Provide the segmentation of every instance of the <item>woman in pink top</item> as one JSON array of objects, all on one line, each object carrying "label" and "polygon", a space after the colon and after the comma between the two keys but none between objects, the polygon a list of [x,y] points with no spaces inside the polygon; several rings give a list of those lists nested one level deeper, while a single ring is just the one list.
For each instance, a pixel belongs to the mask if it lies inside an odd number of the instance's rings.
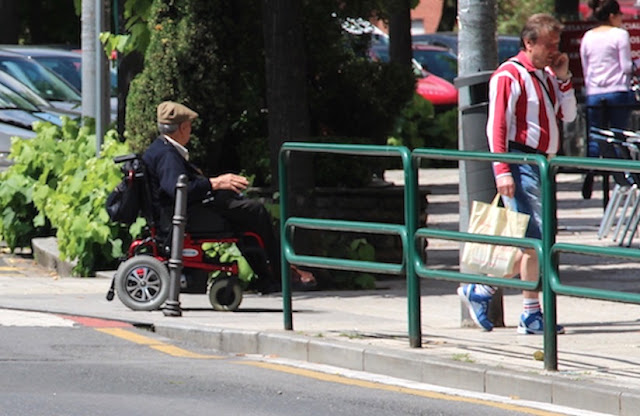
[{"label": "woman in pink top", "polygon": [[[584,79],[587,111],[587,122],[589,127],[614,128],[627,129],[629,124],[631,109],[635,99],[630,89],[631,74],[633,70],[629,35],[627,31],[621,28],[623,15],[619,3],[615,0],[590,0],[589,5],[593,11],[593,18],[599,22],[597,26],[585,33],[582,39],[580,47],[580,54]],[[594,174],[588,171],[581,191],[584,198],[589,199],[592,193]],[[593,140],[587,140],[587,156],[594,157],[599,157],[601,152],[597,141]]]},{"label": "woman in pink top", "polygon": [[[630,82],[633,69],[632,65],[630,41],[628,32],[621,28],[623,15],[619,3],[615,0],[590,0],[589,5],[593,10],[593,16],[600,24],[588,31],[583,36],[580,47],[580,54],[584,78],[587,110],[589,126],[595,126],[603,128],[612,127],[624,129],[628,128],[630,118],[631,106],[635,101],[634,96],[630,89]],[[597,143],[590,143],[588,156],[599,156]],[[606,110],[602,105],[602,100],[606,100]]]}]

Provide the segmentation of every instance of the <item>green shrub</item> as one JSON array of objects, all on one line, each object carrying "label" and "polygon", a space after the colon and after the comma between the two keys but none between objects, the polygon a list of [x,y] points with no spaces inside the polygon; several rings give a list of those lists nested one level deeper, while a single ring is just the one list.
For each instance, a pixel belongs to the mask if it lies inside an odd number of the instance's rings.
[{"label": "green shrub", "polygon": [[62,259],[78,260],[74,273],[88,275],[98,267],[110,264],[122,254],[123,240],[131,239],[127,229],[110,222],[105,209],[106,197],[121,179],[121,173],[112,160],[114,156],[130,152],[128,146],[118,141],[116,132],[112,130],[105,135],[100,158],[96,158],[96,140],[92,125],[79,126],[77,122],[64,117],[62,128],[46,123],[37,123],[33,126],[38,136],[30,140],[13,139],[10,157],[15,163],[0,175],[0,181],[11,186],[3,186],[0,195],[0,207],[2,214],[0,233],[11,249],[29,245],[32,237],[56,234]]},{"label": "green shrub", "polygon": [[210,175],[230,170],[238,171],[235,144],[246,137],[266,137],[266,114],[264,110],[264,57],[262,51],[262,31],[256,29],[256,22],[260,22],[261,7],[259,0],[237,0],[232,2],[220,0],[187,0],[179,2],[153,2],[149,24],[151,39],[145,55],[145,69],[132,82],[127,102],[126,137],[135,151],[143,151],[157,134],[156,121],[156,106],[165,99],[180,102],[200,113],[198,119],[194,122],[190,147],[191,159]]},{"label": "green shrub", "polygon": [[[344,234],[333,233],[325,234],[318,241],[318,245],[322,256],[335,258],[374,262],[375,260],[375,248],[364,238],[354,238]],[[366,290],[375,289],[375,285],[376,279],[372,274],[363,272],[353,272],[341,270],[333,270],[331,273],[331,279],[330,283],[332,288],[345,290],[362,289]]]},{"label": "green shrub", "polygon": [[[436,112],[432,104],[417,94],[414,94],[413,100],[405,107],[396,122],[394,134],[388,138],[387,143],[391,145],[405,145],[411,150],[426,147],[430,148],[453,149],[458,149],[458,109],[454,108],[443,112]],[[429,160],[424,166],[436,167],[451,166],[453,162]]]}]

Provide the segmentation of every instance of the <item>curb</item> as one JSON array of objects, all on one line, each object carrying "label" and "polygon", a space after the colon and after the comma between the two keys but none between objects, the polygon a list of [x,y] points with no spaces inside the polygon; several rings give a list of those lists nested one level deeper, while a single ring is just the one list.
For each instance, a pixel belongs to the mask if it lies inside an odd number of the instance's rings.
[{"label": "curb", "polygon": [[[564,406],[587,411],[623,416],[635,416],[640,405],[640,392],[630,389],[590,381],[552,372],[520,372],[459,361],[435,360],[408,348],[401,350],[352,344],[333,340],[312,338],[289,331],[261,331],[220,328],[190,324],[147,324],[136,320],[137,325],[149,326],[160,336],[190,342],[200,347],[212,349],[227,353],[254,354],[273,356],[388,376],[450,388],[461,389],[519,399]],[[60,276],[72,276],[73,263],[59,260],[56,238],[35,238],[32,243],[35,260],[44,267],[55,270]],[[98,272],[95,277],[111,278],[114,271]]]},{"label": "curb", "polygon": [[55,237],[43,237],[41,238],[35,238],[31,240],[33,255],[36,262],[42,266],[55,271],[59,276],[66,277],[73,276],[73,268],[77,265],[77,261],[64,261],[60,259],[60,253],[58,249],[57,240]]},{"label": "curb", "polygon": [[311,339],[302,335],[280,333],[200,327],[195,325],[163,325],[154,325],[153,331],[161,336],[193,343],[200,347],[212,349],[228,353],[256,354],[273,356],[371,373],[451,388],[461,389],[519,399],[553,404],[591,411],[624,416],[636,415],[640,404],[640,393],[631,390],[596,384],[589,384],[584,380],[573,380],[550,373],[539,374],[523,373],[488,367],[470,363],[433,360],[412,351],[400,351],[376,347],[364,347],[337,341]]}]

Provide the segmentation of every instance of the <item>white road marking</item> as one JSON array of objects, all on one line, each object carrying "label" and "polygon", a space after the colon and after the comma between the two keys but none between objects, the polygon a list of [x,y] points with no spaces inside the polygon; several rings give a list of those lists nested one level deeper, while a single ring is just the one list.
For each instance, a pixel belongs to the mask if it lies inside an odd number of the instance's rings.
[{"label": "white road marking", "polygon": [[73,321],[54,315],[39,312],[21,311],[4,309],[0,309],[0,327],[5,326],[34,327],[72,327],[76,324]]}]

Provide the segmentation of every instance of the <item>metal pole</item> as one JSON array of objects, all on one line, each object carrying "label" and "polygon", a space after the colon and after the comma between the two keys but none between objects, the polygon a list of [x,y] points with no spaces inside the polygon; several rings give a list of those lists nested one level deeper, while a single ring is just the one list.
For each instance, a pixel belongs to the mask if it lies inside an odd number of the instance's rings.
[{"label": "metal pole", "polygon": [[283,306],[284,330],[293,330],[291,289],[290,284],[290,268],[284,252],[288,249],[285,223],[288,217],[288,201],[289,195],[287,191],[287,185],[288,179],[287,175],[290,152],[281,150],[279,154],[279,165],[278,163],[279,175],[280,207],[280,227],[281,255],[281,272],[282,292]]},{"label": "metal pole", "polygon": [[97,91],[95,89],[95,68],[95,52],[96,43],[95,36],[96,18],[95,1],[82,1],[82,34],[81,38],[82,56],[82,117],[95,118],[95,106],[96,102],[95,95]]},{"label": "metal pole", "polygon": [[418,252],[416,246],[417,242],[415,238],[415,234],[418,227],[418,218],[419,204],[417,195],[419,195],[418,188],[418,181],[419,159],[411,157],[409,150],[404,148],[402,154],[405,182],[404,211],[406,239],[405,244],[405,256],[407,288],[408,328],[410,346],[414,348],[420,348],[422,345],[421,322],[421,302],[420,279],[417,275],[415,270],[416,266],[415,256],[424,254]]},{"label": "metal pole", "polygon": [[[543,212],[542,237],[543,259],[539,259],[539,267],[541,272],[543,300],[544,320],[544,332],[543,336],[544,352],[544,364],[545,370],[552,371],[557,371],[558,367],[557,354],[557,318],[556,314],[557,310],[556,295],[551,286],[551,249],[555,243],[555,239],[557,230],[556,207],[557,207],[556,196],[555,171],[552,171],[547,160],[544,158],[539,166],[542,183],[542,206]],[[556,276],[558,271],[556,268],[555,272]]]},{"label": "metal pole", "polygon": [[170,277],[169,296],[163,309],[164,316],[182,316],[179,299],[180,287],[180,279],[183,265],[182,258],[184,239],[184,234],[186,221],[187,199],[187,176],[183,174],[179,176],[176,186],[176,195],[174,213],[172,221],[173,227],[172,234],[171,257],[169,261]]},{"label": "metal pole", "polygon": [[95,110],[96,152],[96,157],[99,157],[105,129],[103,117],[104,110],[103,101],[103,77],[104,73],[103,66],[104,54],[102,50],[102,46],[100,40],[100,36],[103,26],[104,3],[103,0],[95,0],[95,73]]}]

